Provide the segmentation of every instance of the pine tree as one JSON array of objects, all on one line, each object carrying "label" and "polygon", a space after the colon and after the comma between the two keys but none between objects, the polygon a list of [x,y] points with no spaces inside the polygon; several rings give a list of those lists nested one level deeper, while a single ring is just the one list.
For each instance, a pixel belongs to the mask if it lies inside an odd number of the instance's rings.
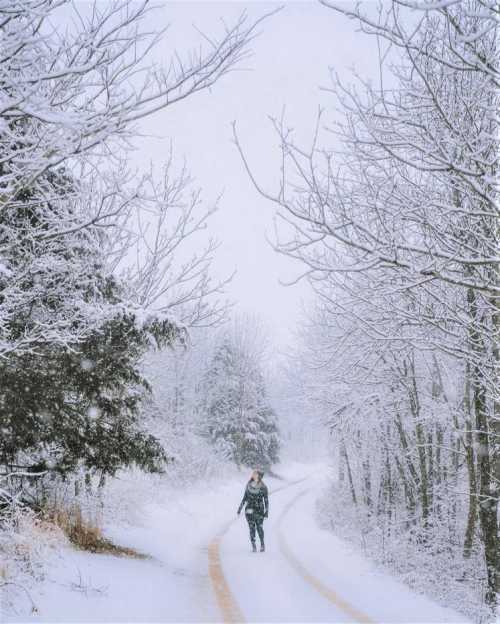
[{"label": "pine tree", "polygon": [[[171,344],[179,334],[172,320],[153,317],[142,319],[141,311],[130,307],[125,286],[106,271],[102,256],[102,234],[95,228],[79,228],[61,238],[46,235],[55,222],[62,229],[82,218],[72,200],[78,185],[65,171],[50,173],[33,187],[20,193],[17,202],[0,212],[0,244],[4,250],[3,261],[9,272],[0,275],[0,300],[4,314],[0,329],[0,339],[4,345],[12,345],[9,355],[0,361],[0,460],[7,469],[52,470],[64,476],[80,467],[103,474],[112,474],[120,467],[135,464],[146,470],[159,470],[166,457],[161,445],[140,427],[139,409],[150,388],[139,370],[140,359],[153,342],[159,345]],[[30,342],[22,344],[27,334]]]},{"label": "pine tree", "polygon": [[258,362],[245,350],[226,337],[217,349],[205,378],[206,405],[204,429],[211,442],[239,467],[244,466],[267,468],[279,460],[279,436],[276,416],[268,401],[264,379]]}]

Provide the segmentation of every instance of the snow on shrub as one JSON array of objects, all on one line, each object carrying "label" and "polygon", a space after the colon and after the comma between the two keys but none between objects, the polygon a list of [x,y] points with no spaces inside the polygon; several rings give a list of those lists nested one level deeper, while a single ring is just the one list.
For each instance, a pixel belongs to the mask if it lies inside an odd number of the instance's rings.
[{"label": "snow on shrub", "polygon": [[67,540],[61,529],[52,522],[45,520],[30,510],[15,507],[8,511],[4,512],[0,519],[0,603],[7,613],[26,613],[36,611],[36,606],[30,594],[30,589],[34,583],[44,579],[48,562],[63,545],[67,544]]},{"label": "snow on shrub", "polygon": [[429,596],[443,605],[456,609],[478,624],[489,622],[487,608],[481,603],[485,585],[483,555],[477,547],[468,559],[462,556],[463,545],[459,540],[452,544],[445,525],[436,525],[423,532],[422,528],[403,519],[397,525],[386,522],[383,517],[369,516],[362,507],[353,504],[349,492],[333,482],[324,492],[317,505],[317,514],[320,525],[356,546],[363,554],[382,566],[415,591]]}]

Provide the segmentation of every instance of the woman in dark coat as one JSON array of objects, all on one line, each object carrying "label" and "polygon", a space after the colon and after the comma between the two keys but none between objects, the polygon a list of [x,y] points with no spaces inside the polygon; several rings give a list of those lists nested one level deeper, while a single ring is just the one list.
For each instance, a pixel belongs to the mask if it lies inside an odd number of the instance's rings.
[{"label": "woman in dark coat", "polygon": [[243,498],[238,509],[238,515],[245,505],[245,514],[249,527],[250,538],[253,552],[256,552],[256,532],[258,533],[261,545],[260,549],[261,553],[265,551],[263,523],[264,518],[268,518],[269,509],[268,490],[262,479],[264,474],[261,470],[254,470],[250,479],[246,486]]}]

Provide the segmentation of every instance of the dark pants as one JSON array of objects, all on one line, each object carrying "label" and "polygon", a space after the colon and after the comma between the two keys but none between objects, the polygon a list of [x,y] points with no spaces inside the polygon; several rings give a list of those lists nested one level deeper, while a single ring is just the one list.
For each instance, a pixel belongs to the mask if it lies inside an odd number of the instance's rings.
[{"label": "dark pants", "polygon": [[249,526],[250,538],[252,544],[255,544],[256,532],[258,533],[261,544],[264,544],[264,536],[263,523],[264,517],[259,514],[246,514],[246,518]]}]

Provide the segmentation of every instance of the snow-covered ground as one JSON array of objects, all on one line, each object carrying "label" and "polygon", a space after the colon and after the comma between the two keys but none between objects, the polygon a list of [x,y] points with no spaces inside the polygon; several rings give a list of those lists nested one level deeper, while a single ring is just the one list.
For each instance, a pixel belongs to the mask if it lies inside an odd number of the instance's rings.
[{"label": "snow-covered ground", "polygon": [[137,560],[84,553],[67,548],[51,563],[46,580],[31,591],[39,612],[31,615],[8,616],[11,622],[185,622],[242,620],[261,622],[466,622],[462,616],[410,591],[405,586],[379,571],[329,531],[318,528],[315,518],[315,502],[328,476],[328,466],[291,464],[279,468],[283,479],[266,478],[271,493],[269,520],[265,523],[267,553],[250,553],[246,522],[243,516],[235,517],[246,475],[233,476],[221,482],[211,481],[193,486],[187,492],[180,489],[158,492],[156,502],[146,504],[133,527],[124,522],[105,531],[117,543],[133,547],[151,556],[150,560]]}]

